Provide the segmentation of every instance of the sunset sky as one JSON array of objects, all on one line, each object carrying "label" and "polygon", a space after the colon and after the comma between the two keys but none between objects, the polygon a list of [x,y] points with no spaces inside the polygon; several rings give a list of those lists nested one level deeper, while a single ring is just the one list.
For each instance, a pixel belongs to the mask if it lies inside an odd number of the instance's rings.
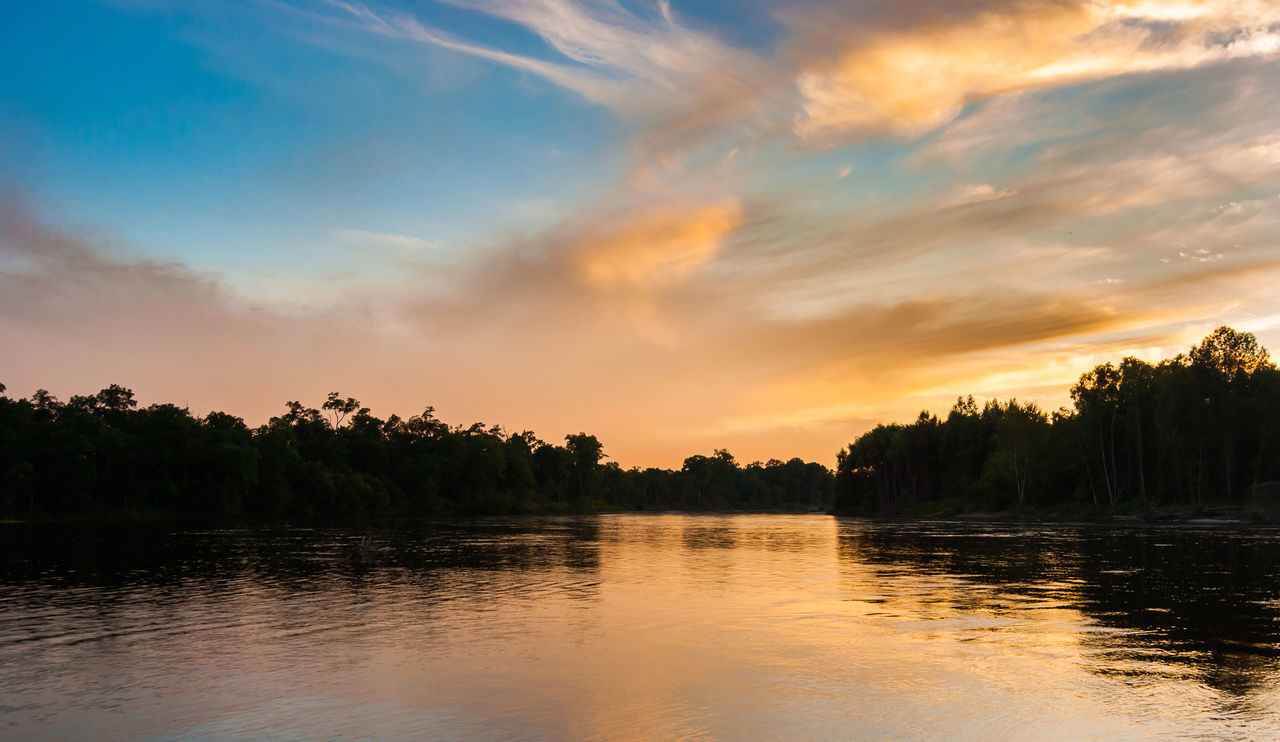
[{"label": "sunset sky", "polygon": [[1137,1],[865,0],[832,3],[689,0],[395,0],[388,2],[69,0],[8,4],[0,34],[0,382],[21,397],[43,386],[62,398],[117,382],[133,388],[143,404],[169,401],[264,422],[292,398],[317,406],[332,389],[359,398],[379,416],[416,414],[430,404],[447,423],[492,422],[558,443],[566,433],[593,432],[622,466],[678,466],[685,456],[727,447],[742,462],[799,456],[833,466],[837,450],[876,422],[911,419],[923,408],[943,415],[958,394],[1036,400],[1054,409],[1083,370],[1127,354],[1155,360],[1178,353],[1220,324],[1255,332],[1264,345],[1280,351],[1280,0]]}]

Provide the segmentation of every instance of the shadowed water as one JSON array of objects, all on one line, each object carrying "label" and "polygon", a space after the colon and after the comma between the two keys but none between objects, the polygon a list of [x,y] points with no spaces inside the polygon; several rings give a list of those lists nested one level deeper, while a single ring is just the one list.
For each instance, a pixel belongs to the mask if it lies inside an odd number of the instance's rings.
[{"label": "shadowed water", "polygon": [[396,529],[199,531],[149,527],[2,526],[0,542],[0,738],[191,738],[824,739],[1278,738],[1280,728],[1280,532],[1204,527],[1121,528],[933,523],[873,523],[818,516],[617,516],[438,522]]}]

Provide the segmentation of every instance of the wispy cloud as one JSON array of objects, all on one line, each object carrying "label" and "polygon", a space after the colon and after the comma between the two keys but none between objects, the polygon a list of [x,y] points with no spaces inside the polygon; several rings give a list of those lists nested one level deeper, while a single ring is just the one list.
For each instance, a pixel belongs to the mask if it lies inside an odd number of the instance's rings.
[{"label": "wispy cloud", "polygon": [[341,228],[334,231],[337,237],[345,241],[356,244],[396,248],[414,251],[440,248],[441,243],[437,241],[429,241],[414,236],[374,232],[356,229]]},{"label": "wispy cloud", "polygon": [[667,3],[661,3],[656,17],[643,17],[611,2],[575,2],[571,0],[496,0],[492,2],[452,0],[451,4],[519,24],[542,38],[560,56],[560,62],[511,53],[460,40],[426,25],[407,13],[378,11],[361,4],[334,1],[334,5],[379,34],[422,42],[493,61],[540,76],[588,99],[631,114],[652,117],[660,112],[690,114],[690,108],[724,104],[733,99],[748,95],[754,73],[765,67],[755,56],[679,24]]},{"label": "wispy cloud", "polygon": [[943,207],[951,207],[982,203],[1009,197],[1016,195],[1018,191],[1010,189],[997,189],[988,183],[968,183],[956,187],[942,202]]},{"label": "wispy cloud", "polygon": [[386,36],[425,43],[502,64],[540,76],[555,84],[578,93],[588,99],[598,103],[615,104],[626,99],[626,87],[622,83],[592,72],[517,54],[510,53],[459,40],[446,33],[427,27],[411,16],[403,13],[380,14],[362,4],[335,2],[333,4],[364,24],[368,30]]}]

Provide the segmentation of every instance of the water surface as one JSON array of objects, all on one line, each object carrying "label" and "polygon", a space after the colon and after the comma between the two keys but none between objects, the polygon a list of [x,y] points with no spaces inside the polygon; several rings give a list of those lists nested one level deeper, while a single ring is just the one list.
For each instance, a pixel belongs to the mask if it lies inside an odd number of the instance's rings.
[{"label": "water surface", "polygon": [[149,527],[3,526],[0,535],[0,735],[7,739],[339,738],[634,739],[883,739],[1280,738],[1280,533],[1271,530],[1198,527],[1121,528],[940,523],[875,523],[816,516],[618,515],[428,523],[395,529],[202,531]]}]

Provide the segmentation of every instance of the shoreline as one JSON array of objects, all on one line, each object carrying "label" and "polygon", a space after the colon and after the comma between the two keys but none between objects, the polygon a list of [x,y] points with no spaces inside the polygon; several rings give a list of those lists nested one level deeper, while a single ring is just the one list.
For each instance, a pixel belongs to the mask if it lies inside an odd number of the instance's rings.
[{"label": "shoreline", "polygon": [[259,520],[232,518],[194,518],[188,515],[157,512],[136,513],[113,512],[64,518],[0,519],[0,526],[115,526],[119,525],[244,528],[302,528],[385,527],[432,522],[469,522],[512,519],[573,518],[626,515],[645,516],[675,515],[720,517],[729,516],[774,516],[823,515],[838,519],[910,523],[992,523],[1101,526],[1164,525],[1280,527],[1280,518],[1264,510],[1234,506],[1203,506],[1192,508],[1181,506],[1167,510],[1152,509],[1140,512],[1113,513],[1104,511],[1032,512],[1011,510],[956,513],[954,508],[922,514],[855,513],[798,509],[776,510],[609,510],[574,512],[524,512],[479,514],[447,513],[425,515],[375,516],[340,521],[324,518],[292,520]]}]

